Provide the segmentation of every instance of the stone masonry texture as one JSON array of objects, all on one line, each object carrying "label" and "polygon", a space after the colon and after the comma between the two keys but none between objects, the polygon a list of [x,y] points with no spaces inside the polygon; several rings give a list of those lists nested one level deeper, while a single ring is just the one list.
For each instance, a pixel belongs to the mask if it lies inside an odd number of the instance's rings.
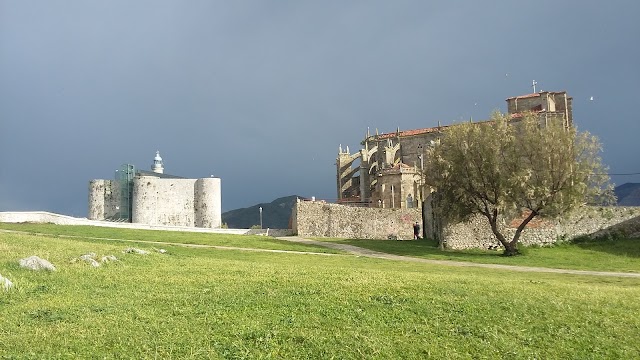
[{"label": "stone masonry texture", "polygon": [[[584,206],[569,213],[557,219],[541,219],[535,218],[522,232],[519,243],[526,246],[533,245],[547,245],[560,241],[573,239],[577,237],[586,236],[593,238],[622,236],[627,237],[640,237],[640,207],[606,207]],[[476,215],[467,221],[444,226],[441,235],[446,248],[452,249],[485,248],[499,244],[491,230],[486,218],[480,215]],[[514,219],[510,221],[501,220],[500,229],[508,240],[512,239],[521,219]]]},{"label": "stone masonry texture", "polygon": [[421,217],[420,210],[415,208],[403,209],[356,207],[326,203],[319,201],[300,201],[294,207],[292,216],[293,232],[302,237],[324,237],[370,239],[385,239],[392,237],[402,240],[408,240],[413,238],[413,230],[412,225],[417,221],[421,223]]},{"label": "stone masonry texture", "polygon": [[[422,224],[420,209],[397,209],[356,207],[327,203],[320,201],[302,201],[297,203],[292,214],[293,232],[302,237],[323,237],[369,239],[387,239],[394,236],[401,240],[413,239],[412,224],[417,221]],[[523,246],[538,245],[546,245],[583,236],[593,238],[640,237],[640,207],[608,207],[584,206],[556,219],[534,219],[521,234],[519,242]],[[457,223],[447,223],[443,220],[444,226],[433,226],[436,221],[432,216],[427,219],[427,233],[442,241],[447,249],[488,248],[499,244],[491,230],[487,220],[479,214],[466,221]],[[503,219],[500,223],[500,228],[508,239],[512,238],[521,219],[514,219],[507,221]]]}]

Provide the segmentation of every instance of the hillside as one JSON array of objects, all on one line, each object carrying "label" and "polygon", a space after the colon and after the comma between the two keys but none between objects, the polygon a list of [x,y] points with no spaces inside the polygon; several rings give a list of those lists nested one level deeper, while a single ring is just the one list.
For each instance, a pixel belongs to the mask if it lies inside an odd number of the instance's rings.
[{"label": "hillside", "polygon": [[626,183],[616,187],[614,191],[617,198],[617,204],[621,206],[640,206],[640,183]]},{"label": "hillside", "polygon": [[222,222],[228,225],[229,228],[245,229],[260,224],[260,215],[259,208],[262,206],[263,228],[284,229],[289,228],[289,223],[293,207],[297,199],[301,197],[296,195],[290,195],[292,196],[282,197],[275,200],[270,203],[261,203],[250,207],[237,209],[226,212],[222,214]]},{"label": "hillside", "polygon": [[[316,254],[317,247],[264,237],[148,231],[45,224],[0,224],[1,227],[25,232],[0,232],[0,274],[12,284],[0,281],[1,333],[0,359],[90,359],[94,358],[167,359],[325,359],[463,359],[467,358],[560,359],[639,359],[638,329],[640,325],[640,279],[631,277],[640,271],[636,240],[597,242],[533,248],[524,256],[508,259],[492,251],[439,251],[434,241],[369,241],[376,244],[385,243],[407,254],[426,255],[431,259],[465,259],[484,263],[491,259],[512,265],[537,266],[542,260],[552,267],[567,266],[567,260],[584,270],[610,269],[612,264],[619,266],[625,278],[554,273],[539,273],[459,266],[413,261],[386,260],[355,255],[328,256]],[[26,254],[40,254],[58,270],[45,274],[18,266]],[[81,256],[114,258],[96,267]],[[146,256],[127,250],[146,250]]]}]

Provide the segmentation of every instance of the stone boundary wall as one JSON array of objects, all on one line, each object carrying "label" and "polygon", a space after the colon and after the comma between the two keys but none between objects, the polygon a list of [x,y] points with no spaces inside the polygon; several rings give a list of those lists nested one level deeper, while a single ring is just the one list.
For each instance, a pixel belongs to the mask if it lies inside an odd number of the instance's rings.
[{"label": "stone boundary wall", "polygon": [[25,222],[36,223],[51,223],[61,225],[82,225],[121,228],[149,230],[180,231],[188,232],[211,233],[242,235],[263,235],[273,237],[293,236],[293,229],[235,229],[213,228],[182,227],[176,226],[169,226],[114,222],[90,220],[85,218],[77,218],[65,215],[47,212],[0,212],[0,222],[11,223],[21,223]]},{"label": "stone boundary wall", "polygon": [[[640,237],[640,207],[596,207],[584,206],[559,219],[553,220],[543,220],[535,218],[522,232],[519,243],[525,246],[532,245],[548,245],[560,240],[568,240],[582,236],[588,236],[594,238],[611,236]],[[441,236],[447,249],[488,248],[498,244],[485,217],[477,214],[468,221],[444,226]],[[512,238],[515,233],[519,220],[515,220],[510,222],[502,221],[500,227],[507,239]]]},{"label": "stone boundary wall", "polygon": [[301,201],[295,204],[292,214],[293,233],[303,237],[322,237],[368,239],[386,239],[390,236],[395,237],[400,240],[406,240],[413,239],[413,231],[412,224],[416,222],[422,223],[420,209],[415,208],[407,209],[397,209],[354,207],[336,204],[331,204],[320,201]]},{"label": "stone boundary wall", "polygon": [[61,225],[82,225],[121,228],[151,230],[180,231],[191,232],[210,233],[231,234],[240,235],[249,234],[250,229],[233,229],[211,228],[182,227],[178,226],[151,225],[135,223],[125,223],[91,220],[84,218],[77,218],[69,216],[47,212],[41,212],[0,212],[0,222],[13,223],[31,222],[34,223],[51,223]]}]

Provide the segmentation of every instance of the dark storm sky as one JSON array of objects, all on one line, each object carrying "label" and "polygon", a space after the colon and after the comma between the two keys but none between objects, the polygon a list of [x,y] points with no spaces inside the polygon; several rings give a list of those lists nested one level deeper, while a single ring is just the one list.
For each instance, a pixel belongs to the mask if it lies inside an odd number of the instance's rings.
[{"label": "dark storm sky", "polygon": [[[578,127],[599,136],[604,147],[603,158],[613,174],[639,172],[640,122],[636,108],[640,95],[640,2],[632,1],[314,1],[20,1],[0,0],[0,210],[45,210],[86,217],[88,180],[96,178],[113,178],[115,169],[125,162],[149,170],[156,150],[164,157],[165,172],[188,177],[220,176],[224,211],[294,194],[335,199],[335,160],[339,144],[356,151],[368,127],[385,132],[426,127],[466,120],[487,118],[493,109],[505,110],[505,97],[532,93],[531,82],[536,79],[539,90],[567,90],[574,99],[574,119]],[[614,183],[640,182],[640,176],[613,176]]]}]

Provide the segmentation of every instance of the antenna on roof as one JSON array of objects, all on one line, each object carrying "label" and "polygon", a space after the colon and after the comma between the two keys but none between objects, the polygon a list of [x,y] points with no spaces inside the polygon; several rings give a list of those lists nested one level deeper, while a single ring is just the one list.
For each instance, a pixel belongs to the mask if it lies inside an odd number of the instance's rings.
[{"label": "antenna on roof", "polygon": [[536,93],[536,88],[537,82],[534,80],[532,81],[533,93]]}]

